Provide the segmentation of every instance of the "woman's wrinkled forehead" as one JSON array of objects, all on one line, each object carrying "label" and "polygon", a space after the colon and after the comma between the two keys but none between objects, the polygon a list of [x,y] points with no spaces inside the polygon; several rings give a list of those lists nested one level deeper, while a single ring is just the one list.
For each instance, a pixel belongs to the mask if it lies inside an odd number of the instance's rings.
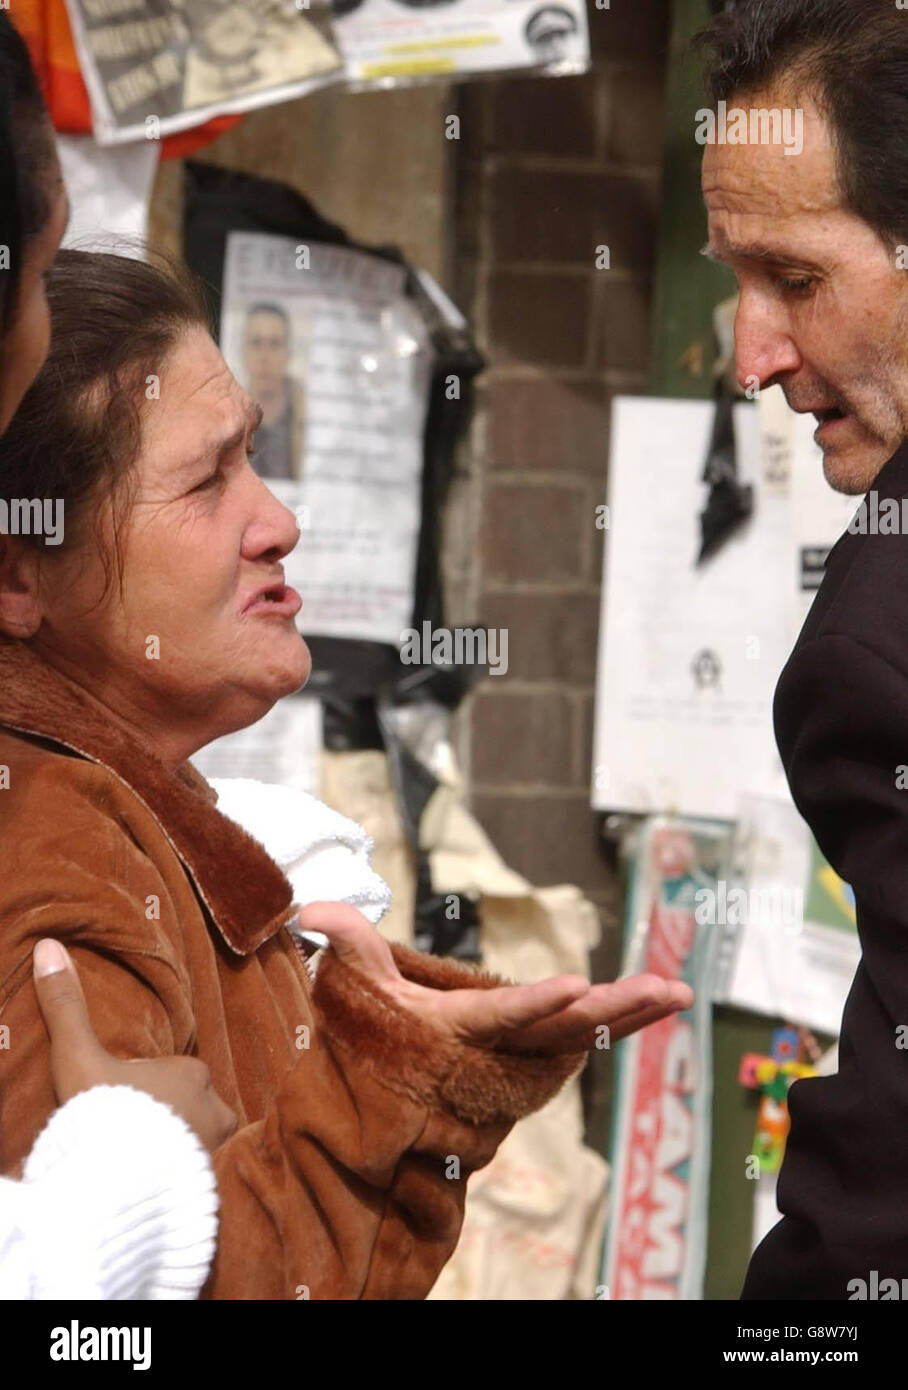
[{"label": "woman's wrinkled forehead", "polygon": [[181,335],[157,376],[147,383],[143,428],[143,454],[153,459],[163,472],[175,476],[205,460],[216,458],[236,447],[254,431],[260,418],[260,410],[233,376],[214,342],[206,331],[196,326]]}]

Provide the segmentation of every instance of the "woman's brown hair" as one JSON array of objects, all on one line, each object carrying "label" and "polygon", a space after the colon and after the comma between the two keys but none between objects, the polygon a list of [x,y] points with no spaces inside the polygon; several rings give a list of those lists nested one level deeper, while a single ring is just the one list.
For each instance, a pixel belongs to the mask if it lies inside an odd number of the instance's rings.
[{"label": "woman's brown hair", "polygon": [[[46,280],[51,322],[51,345],[47,360],[0,441],[0,499],[48,499],[63,502],[64,530],[63,547],[81,544],[85,537],[85,524],[104,498],[113,501],[116,536],[128,508],[130,478],[140,450],[142,409],[153,390],[149,379],[157,378],[181,334],[191,326],[210,327],[200,291],[188,274],[162,258],[153,263],[109,253],[61,250]],[[34,534],[23,539],[43,549],[44,536]],[[118,541],[114,546],[121,574],[121,558]]]}]

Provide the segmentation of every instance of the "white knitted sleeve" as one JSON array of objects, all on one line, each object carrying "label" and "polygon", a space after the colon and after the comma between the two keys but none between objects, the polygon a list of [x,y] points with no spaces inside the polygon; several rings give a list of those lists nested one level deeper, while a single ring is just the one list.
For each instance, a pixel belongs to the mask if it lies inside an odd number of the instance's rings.
[{"label": "white knitted sleeve", "polygon": [[52,1115],[25,1163],[22,1183],[0,1180],[0,1297],[17,1299],[194,1299],[205,1281],[215,1247],[217,1227],[217,1190],[210,1159],[197,1137],[172,1109],[130,1086],[97,1086],[74,1097]]}]

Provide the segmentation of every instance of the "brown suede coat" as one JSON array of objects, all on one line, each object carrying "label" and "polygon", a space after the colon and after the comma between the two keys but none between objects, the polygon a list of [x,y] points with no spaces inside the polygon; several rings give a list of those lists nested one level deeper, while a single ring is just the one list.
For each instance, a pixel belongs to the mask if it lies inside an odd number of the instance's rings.
[{"label": "brown suede coat", "polygon": [[[544,1104],[582,1063],[585,1055],[525,1056],[449,1042],[326,950],[315,977],[289,929],[291,886],[261,846],[217,810],[215,793],[188,763],[175,775],[23,643],[0,639],[0,769],[9,768],[9,786],[0,791],[0,1024],[9,1025],[9,1047],[0,1049],[0,1172],[15,1176],[55,1104],[49,1069],[49,1045],[32,984],[32,946],[43,935],[64,941],[78,966],[95,1030],[104,1046],[121,1057],[200,1056],[209,1066],[214,1087],[239,1116],[239,1130],[214,1156],[221,1200],[218,1251],[204,1295],[219,1299],[423,1298],[459,1239],[467,1176],[488,1162],[514,1121]],[[441,989],[500,983],[467,967],[394,946],[397,963],[407,978]]]}]

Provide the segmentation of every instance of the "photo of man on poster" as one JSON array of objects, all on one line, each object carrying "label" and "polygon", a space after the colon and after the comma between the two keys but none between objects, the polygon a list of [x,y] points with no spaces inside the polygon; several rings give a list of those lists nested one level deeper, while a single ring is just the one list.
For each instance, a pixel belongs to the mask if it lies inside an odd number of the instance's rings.
[{"label": "photo of man on poster", "polygon": [[253,464],[260,477],[267,478],[299,479],[302,473],[305,403],[305,390],[302,382],[288,374],[293,348],[291,323],[286,311],[274,303],[261,302],[253,305],[247,310],[243,334],[243,363],[250,393],[262,407],[263,417],[256,434]]}]

